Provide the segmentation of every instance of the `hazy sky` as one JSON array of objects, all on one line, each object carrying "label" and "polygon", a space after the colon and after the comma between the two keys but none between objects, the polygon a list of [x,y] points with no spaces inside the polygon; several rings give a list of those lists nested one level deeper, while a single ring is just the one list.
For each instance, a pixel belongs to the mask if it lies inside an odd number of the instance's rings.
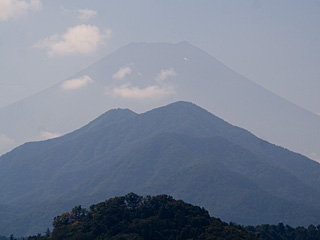
[{"label": "hazy sky", "polygon": [[320,113],[320,0],[149,0],[0,0],[0,108],[63,80],[69,77],[120,47],[132,42],[169,42],[174,43],[186,40],[206,51],[234,70],[279,95],[315,113]]}]

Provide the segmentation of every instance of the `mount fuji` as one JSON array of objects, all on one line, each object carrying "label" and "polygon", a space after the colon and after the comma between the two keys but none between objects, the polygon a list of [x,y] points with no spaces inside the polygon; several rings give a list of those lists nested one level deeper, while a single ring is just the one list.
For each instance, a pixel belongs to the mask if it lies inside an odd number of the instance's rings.
[{"label": "mount fuji", "polygon": [[179,100],[194,102],[216,115],[233,124],[247,129],[259,137],[305,155],[315,160],[320,159],[320,117],[276,95],[235,72],[202,50],[186,42],[181,42],[176,44],[162,43],[132,43],[117,50],[86,69],[37,94],[16,103],[0,109],[0,153],[4,153],[25,142],[53,138],[75,130],[106,111],[113,108],[129,108],[139,113]]}]

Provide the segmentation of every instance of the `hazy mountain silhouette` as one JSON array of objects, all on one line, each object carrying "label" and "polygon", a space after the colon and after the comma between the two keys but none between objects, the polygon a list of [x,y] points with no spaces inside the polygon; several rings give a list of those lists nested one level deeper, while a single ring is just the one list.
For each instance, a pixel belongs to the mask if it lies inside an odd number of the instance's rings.
[{"label": "hazy mountain silhouette", "polygon": [[129,108],[137,112],[142,112],[179,100],[191,101],[206,108],[211,112],[233,124],[246,128],[262,138],[313,158],[320,159],[320,117],[297,106],[270,92],[231,70],[208,54],[186,42],[176,44],[160,43],[149,44],[145,43],[132,43],[114,52],[81,72],[50,88],[24,100],[0,110],[0,152],[3,153],[27,141],[45,139],[72,131],[82,126],[87,122],[109,109],[120,107]]},{"label": "hazy mountain silhouette", "polygon": [[[151,194],[166,194],[205,207],[215,216],[227,221],[233,221],[243,224],[275,223],[282,222],[292,225],[302,225],[317,224],[320,216],[320,166],[317,162],[278,146],[269,143],[256,137],[246,130],[233,126],[196,105],[186,102],[177,102],[167,106],[155,109],[142,114],[137,114],[127,109],[110,110],[80,129],[64,136],[46,141],[27,143],[0,157],[0,174],[2,178],[0,185],[0,209],[8,216],[0,227],[1,234],[20,233],[33,234],[38,231],[43,231],[50,226],[53,217],[77,204],[87,205],[114,196],[134,192],[144,195]],[[1,204],[9,206],[16,211],[5,211]],[[28,221],[28,217],[32,216],[33,222]]]}]

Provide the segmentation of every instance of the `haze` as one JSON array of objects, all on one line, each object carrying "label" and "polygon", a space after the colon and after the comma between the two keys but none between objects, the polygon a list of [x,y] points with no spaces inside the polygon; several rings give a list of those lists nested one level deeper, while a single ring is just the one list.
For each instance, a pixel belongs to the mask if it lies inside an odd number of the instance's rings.
[{"label": "haze", "polygon": [[[74,0],[70,1],[12,0],[0,0],[0,27],[1,31],[0,42],[0,107],[4,107],[50,86],[67,78],[118,48],[131,42],[168,42],[175,43],[185,40],[201,48],[234,70],[279,95],[315,113],[320,113],[320,83],[318,79],[320,72],[320,34],[319,21],[320,0],[306,1],[289,0],[281,1],[260,0],[208,1],[192,1],[188,0],[164,1],[143,0],[135,1],[94,1]],[[79,43],[76,41],[86,34],[90,35],[91,40]]]},{"label": "haze", "polygon": [[242,224],[288,223],[297,226],[317,225],[320,214],[319,196],[320,152],[320,84],[318,80],[320,56],[320,1],[276,0],[192,0],[112,0],[108,1],[60,0],[0,0],[0,134],[0,214],[7,217],[0,220],[0,234],[26,236],[48,228],[55,216],[78,204],[85,206],[102,201],[109,197],[135,192],[139,194],[154,194],[165,193],[209,209],[221,219]]},{"label": "haze", "polygon": [[0,38],[1,57],[0,86],[0,155],[25,142],[53,138],[77,129],[111,108],[128,108],[139,113],[179,100],[190,101],[199,105],[234,125],[245,128],[265,140],[303,154],[315,160],[319,160],[320,129],[319,68],[319,1],[251,1],[141,1],[82,1],[2,0],[0,4],[0,24],[2,34]]}]

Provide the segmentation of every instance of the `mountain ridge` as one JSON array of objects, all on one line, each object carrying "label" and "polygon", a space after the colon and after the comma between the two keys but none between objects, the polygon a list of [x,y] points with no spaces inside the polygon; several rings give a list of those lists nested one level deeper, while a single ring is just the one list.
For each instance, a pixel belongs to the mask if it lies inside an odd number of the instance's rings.
[{"label": "mountain ridge", "polygon": [[[49,226],[43,220],[44,215],[50,219],[60,212],[72,207],[74,203],[86,206],[109,197],[134,191],[140,194],[155,194],[166,193],[204,207],[221,219],[246,224],[274,223],[283,222],[293,225],[308,225],[316,222],[320,215],[320,205],[318,201],[320,194],[319,182],[320,170],[319,163],[258,138],[247,130],[234,126],[192,103],[180,101],[139,114],[127,109],[110,110],[83,127],[71,133],[57,138],[44,141],[27,143],[0,157],[0,173],[3,179],[0,183],[0,204],[23,205],[29,206],[23,215],[43,216],[40,221],[31,226],[13,213],[8,218],[15,222],[19,222],[21,226],[17,231],[26,232],[32,228],[44,229]],[[8,231],[8,225],[2,225],[0,231]]]},{"label": "mountain ridge", "polygon": [[[3,153],[27,141],[40,140],[44,138],[43,133],[54,135],[65,134],[81,127],[94,118],[107,110],[119,107],[124,108],[129,108],[139,113],[179,100],[190,101],[202,106],[212,113],[217,115],[231,123],[249,130],[258,136],[269,141],[300,153],[316,160],[320,157],[320,129],[320,117],[282,98],[232,70],[204,51],[186,42],[176,44],[162,43],[132,43],[121,48],[76,74],[33,96],[5,108],[0,109],[0,118],[2,122],[0,129],[0,135],[8,140],[0,142],[0,153]],[[64,82],[80,78],[85,76],[91,79],[83,88],[66,90],[62,87]],[[128,72],[119,79],[112,77],[123,68],[127,68]],[[166,79],[159,82],[159,75]]]}]

